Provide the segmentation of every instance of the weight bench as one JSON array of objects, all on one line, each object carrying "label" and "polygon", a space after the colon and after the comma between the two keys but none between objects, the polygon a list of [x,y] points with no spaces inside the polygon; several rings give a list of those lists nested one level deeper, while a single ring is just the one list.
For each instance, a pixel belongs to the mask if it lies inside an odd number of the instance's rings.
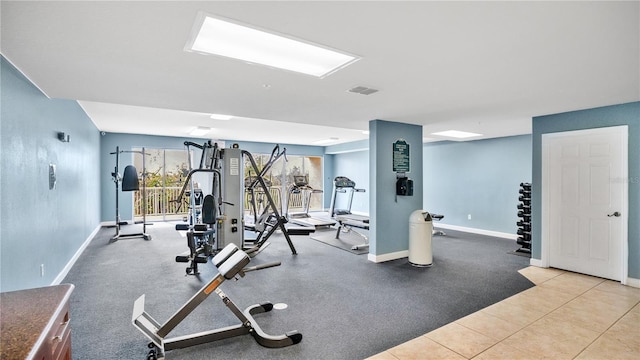
[{"label": "weight bench", "polygon": [[[151,349],[147,356],[147,360],[164,359],[165,351],[183,348],[241,335],[251,334],[260,345],[271,348],[285,347],[299,343],[302,339],[302,334],[295,330],[284,334],[275,336],[266,334],[257,323],[253,315],[270,311],[274,308],[271,302],[267,302],[253,305],[242,311],[218,288],[224,281],[244,276],[246,272],[257,270],[280,265],[280,262],[271,263],[245,268],[251,258],[234,244],[229,244],[213,257],[212,261],[218,270],[218,274],[204,286],[172,316],[162,325],[154,319],[144,310],[145,298],[144,294],[135,301],[132,316],[132,323],[139,330],[152,342],[147,345]],[[214,291],[240,321],[238,325],[166,339],[167,335]]]}]

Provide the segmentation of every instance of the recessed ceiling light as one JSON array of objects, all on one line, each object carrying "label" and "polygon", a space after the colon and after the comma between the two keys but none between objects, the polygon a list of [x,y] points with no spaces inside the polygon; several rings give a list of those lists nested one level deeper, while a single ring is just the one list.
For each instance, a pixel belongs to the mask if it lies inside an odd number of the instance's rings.
[{"label": "recessed ceiling light", "polygon": [[210,129],[212,128],[199,126],[191,130],[189,134],[192,136],[203,136],[207,134],[212,130]]},{"label": "recessed ceiling light", "polygon": [[449,131],[445,131],[433,133],[431,134],[441,136],[456,138],[467,138],[471,137],[482,136],[482,134],[480,134],[468,132],[453,130],[447,130]]},{"label": "recessed ceiling light", "polygon": [[220,120],[229,120],[234,117],[230,115],[220,114],[211,114],[210,117],[211,119]]},{"label": "recessed ceiling light", "polygon": [[335,137],[331,137],[331,138],[315,141],[314,144],[325,144],[337,141],[340,138]]},{"label": "recessed ceiling light", "polygon": [[213,17],[201,12],[198,16],[194,25],[194,30],[184,50],[217,55],[291,71],[297,72],[322,78],[360,59],[359,57],[334,50],[318,45],[270,32],[263,31],[231,20]]}]

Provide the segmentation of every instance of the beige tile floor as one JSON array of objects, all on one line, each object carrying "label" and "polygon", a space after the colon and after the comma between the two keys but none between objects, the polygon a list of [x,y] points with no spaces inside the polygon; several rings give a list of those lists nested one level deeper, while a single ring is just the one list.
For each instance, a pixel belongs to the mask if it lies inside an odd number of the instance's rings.
[{"label": "beige tile floor", "polygon": [[640,359],[640,289],[622,285],[614,281],[553,269],[529,267],[519,272],[533,282],[536,286],[414,339],[371,357],[367,360],[488,359]]}]

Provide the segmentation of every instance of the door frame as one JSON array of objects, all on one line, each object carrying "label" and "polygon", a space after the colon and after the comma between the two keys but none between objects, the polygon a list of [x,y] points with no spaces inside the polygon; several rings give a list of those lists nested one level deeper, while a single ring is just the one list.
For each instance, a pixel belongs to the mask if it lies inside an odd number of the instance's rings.
[{"label": "door frame", "polygon": [[550,193],[549,189],[550,177],[549,169],[550,165],[550,140],[554,138],[581,135],[596,134],[616,129],[622,131],[622,147],[623,145],[622,158],[623,170],[622,179],[612,179],[612,181],[623,181],[622,210],[621,208],[622,215],[620,219],[622,229],[621,260],[622,268],[620,281],[623,285],[627,285],[628,277],[628,182],[628,125],[622,125],[620,126],[615,126],[580,130],[576,130],[552,133],[542,134],[541,139],[541,238],[541,253],[540,266],[547,268],[550,266],[550,230],[549,226],[550,222],[549,213]]}]

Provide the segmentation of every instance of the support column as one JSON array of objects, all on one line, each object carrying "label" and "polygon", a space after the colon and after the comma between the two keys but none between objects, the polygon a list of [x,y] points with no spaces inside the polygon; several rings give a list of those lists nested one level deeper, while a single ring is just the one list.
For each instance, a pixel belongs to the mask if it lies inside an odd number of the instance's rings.
[{"label": "support column", "polygon": [[[422,209],[423,195],[423,159],[422,126],[379,120],[371,120],[369,124],[369,147],[370,151],[369,160],[370,164],[369,168],[370,188],[369,194],[370,220],[370,243],[368,259],[375,262],[379,262],[408,257],[409,231],[409,218],[411,213],[416,210]],[[413,181],[413,195],[409,196],[396,195],[397,170],[408,170],[403,173]],[[405,148],[401,145],[399,153],[398,147],[394,148],[394,143],[408,145],[408,154],[404,152]],[[394,166],[394,150],[396,161]]]}]

